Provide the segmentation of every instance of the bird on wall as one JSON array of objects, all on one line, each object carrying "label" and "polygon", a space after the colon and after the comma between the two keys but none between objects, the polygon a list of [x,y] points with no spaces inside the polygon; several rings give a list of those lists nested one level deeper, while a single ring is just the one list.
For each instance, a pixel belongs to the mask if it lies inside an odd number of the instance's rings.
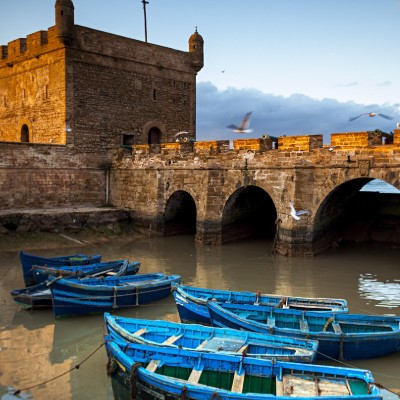
[{"label": "bird on wall", "polygon": [[240,125],[241,126],[237,126],[232,124],[227,126],[227,128],[231,129],[236,133],[250,133],[254,130],[250,129],[249,130],[250,116],[253,113],[251,112],[247,112],[249,113],[246,113]]},{"label": "bird on wall", "polygon": [[359,115],[355,117],[349,118],[349,121],[353,121],[363,116],[367,116],[372,117],[379,116],[386,119],[390,120],[394,118],[389,116],[388,116],[384,114],[371,112],[369,113],[364,113]]},{"label": "bird on wall", "polygon": [[293,203],[289,202],[289,205],[291,210],[290,214],[295,220],[299,220],[301,219],[300,216],[303,215],[309,215],[312,213],[308,210],[302,210],[296,211],[294,207]]},{"label": "bird on wall", "polygon": [[180,132],[175,133],[174,137],[175,137],[176,142],[188,142],[190,140],[188,136],[189,134],[189,132],[187,131],[178,131]]}]

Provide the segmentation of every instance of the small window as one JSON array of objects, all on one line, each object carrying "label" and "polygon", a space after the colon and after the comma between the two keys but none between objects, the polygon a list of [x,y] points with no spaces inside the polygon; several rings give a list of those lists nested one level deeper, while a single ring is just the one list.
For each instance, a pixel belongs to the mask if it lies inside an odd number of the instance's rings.
[{"label": "small window", "polygon": [[134,144],[134,136],[132,135],[124,134],[123,137],[123,145],[130,146]]},{"label": "small window", "polygon": [[157,93],[156,89],[153,89],[153,100],[157,100]]},{"label": "small window", "polygon": [[27,125],[23,125],[21,129],[21,142],[25,143],[29,143],[29,129]]}]

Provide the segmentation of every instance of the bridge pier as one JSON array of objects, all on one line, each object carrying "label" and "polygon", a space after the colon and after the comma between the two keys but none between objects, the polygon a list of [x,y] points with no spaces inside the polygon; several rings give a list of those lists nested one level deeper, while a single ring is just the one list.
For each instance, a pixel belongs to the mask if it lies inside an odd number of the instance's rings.
[{"label": "bridge pier", "polygon": [[293,227],[290,229],[282,227],[277,223],[277,229],[276,238],[274,242],[274,249],[273,249],[276,254],[287,256],[315,256],[312,240],[312,236],[307,227],[297,229]]}]

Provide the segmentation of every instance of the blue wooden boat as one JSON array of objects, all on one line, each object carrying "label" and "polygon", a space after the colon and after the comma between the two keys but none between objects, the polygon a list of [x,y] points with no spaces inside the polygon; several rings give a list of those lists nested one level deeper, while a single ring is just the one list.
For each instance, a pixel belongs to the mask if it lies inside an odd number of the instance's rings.
[{"label": "blue wooden boat", "polygon": [[314,312],[305,312],[298,310],[279,309],[262,306],[209,302],[208,305],[213,325],[217,327],[227,327],[261,333],[271,333],[291,337],[310,338],[319,342],[318,351],[318,358],[345,360],[351,360],[383,356],[400,350],[400,317],[366,315],[362,314],[322,314]]},{"label": "blue wooden boat", "polygon": [[[115,276],[134,275],[139,271],[140,263],[136,262],[130,263],[126,260],[122,260],[112,262],[95,264],[83,266],[64,266],[57,269],[54,268],[33,266],[35,277],[39,270],[42,275],[39,283],[35,285],[20,289],[15,289],[10,292],[15,302],[25,309],[38,308],[48,308],[53,306],[50,288],[47,286],[47,279],[49,275],[58,276],[62,276],[67,278],[72,276],[81,278]],[[46,280],[41,280],[44,276]],[[73,270],[73,275],[70,274]]]},{"label": "blue wooden boat", "polygon": [[64,316],[79,315],[108,311],[123,308],[127,308],[149,303],[168,296],[171,290],[171,285],[175,283],[180,283],[180,276],[176,275],[172,275],[168,276],[161,273],[155,273],[151,274],[139,274],[130,276],[99,278],[67,278],[49,276],[49,280],[47,284],[50,288],[52,297],[54,314],[56,318]]},{"label": "blue wooden boat", "polygon": [[211,300],[222,303],[227,302],[237,304],[253,304],[269,306],[286,309],[311,310],[321,312],[348,313],[347,301],[343,299],[317,298],[293,297],[258,293],[208,289],[189,286],[175,285],[173,288],[173,293],[179,314],[182,322],[193,322],[211,325],[210,315],[207,306],[207,302]]},{"label": "blue wooden boat", "polygon": [[300,399],[355,400],[382,400],[382,394],[370,371],[366,370],[287,362],[230,355],[223,353],[203,353],[190,350],[156,346],[151,346],[134,343],[120,343],[105,335],[106,348],[108,357],[107,372],[128,390],[126,399],[152,400],[157,399],[179,400],[183,399],[198,400],[214,399],[223,400],[288,400],[293,397]]},{"label": "blue wooden boat", "polygon": [[66,277],[73,276],[77,276],[81,277],[89,275],[91,276],[104,275],[108,274],[120,276],[125,275],[133,275],[137,274],[140,268],[140,263],[136,261],[130,264],[128,260],[115,260],[117,261],[112,261],[87,265],[67,266],[43,266],[33,265],[32,268],[34,280],[38,284],[47,280],[49,275]]},{"label": "blue wooden boat", "polygon": [[225,328],[217,328],[194,324],[185,324],[160,320],[148,320],[115,316],[105,312],[104,317],[106,327],[109,334],[113,339],[121,342],[125,341],[150,345],[189,349],[204,352],[224,352],[229,354],[244,355],[248,357],[268,358],[285,361],[310,363],[315,360],[318,346],[318,342],[309,340],[283,337],[282,336],[241,331]]},{"label": "blue wooden boat", "polygon": [[32,271],[32,265],[50,265],[55,266],[78,265],[86,265],[101,262],[101,255],[91,255],[77,254],[61,256],[51,257],[47,257],[39,256],[20,251],[19,256],[23,271],[23,275],[24,281],[26,286],[34,285],[35,283]]},{"label": "blue wooden boat", "polygon": [[15,302],[21,307],[26,309],[37,308],[48,308],[52,307],[52,301],[50,289],[47,286],[45,281],[41,283],[21,289],[15,289],[10,292]]}]

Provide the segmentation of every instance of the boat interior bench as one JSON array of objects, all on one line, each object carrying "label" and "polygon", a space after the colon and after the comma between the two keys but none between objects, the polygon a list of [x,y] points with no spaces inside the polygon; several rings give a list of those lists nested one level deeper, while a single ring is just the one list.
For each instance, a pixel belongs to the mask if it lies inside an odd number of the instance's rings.
[{"label": "boat interior bench", "polygon": [[334,379],[329,379],[322,377],[315,377],[312,379],[295,375],[284,375],[281,381],[277,380],[276,385],[277,397],[278,395],[296,397],[300,396],[302,397],[325,396],[344,396],[351,395],[352,393],[349,383],[346,378],[338,380]]}]

